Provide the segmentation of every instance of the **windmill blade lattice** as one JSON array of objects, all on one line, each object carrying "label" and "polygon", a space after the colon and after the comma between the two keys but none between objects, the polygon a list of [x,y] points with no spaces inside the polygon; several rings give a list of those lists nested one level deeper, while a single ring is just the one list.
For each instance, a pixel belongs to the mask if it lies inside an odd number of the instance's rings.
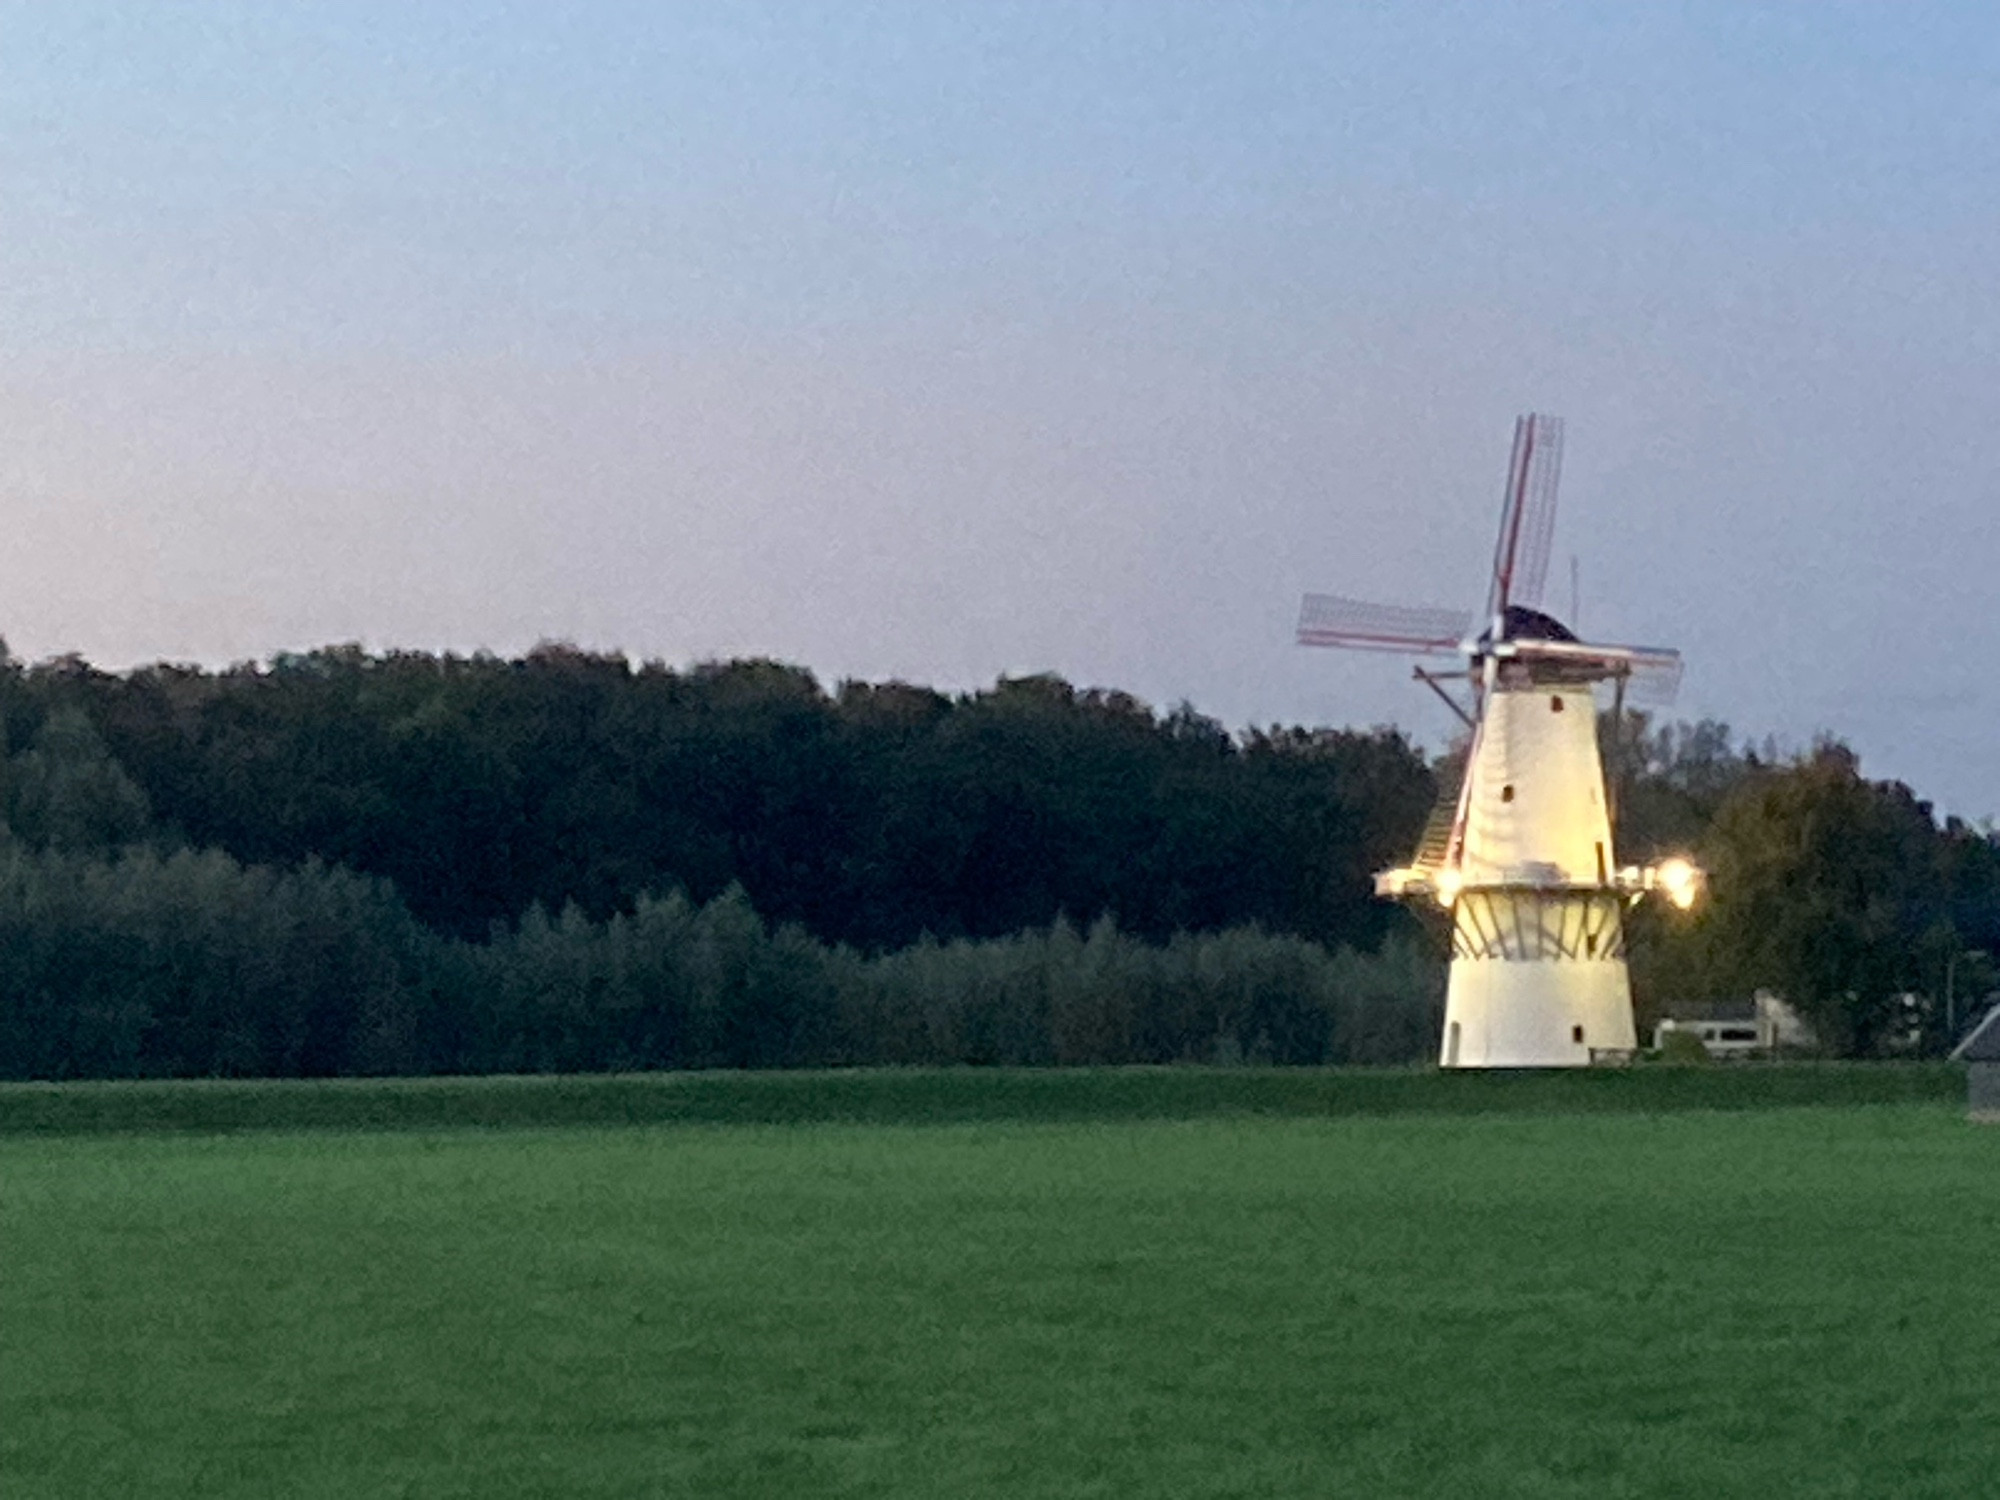
[{"label": "windmill blade lattice", "polygon": [[1489,617],[1499,618],[1509,606],[1539,607],[1547,577],[1562,456],[1563,430],[1560,418],[1532,414],[1518,419],[1487,607]]},{"label": "windmill blade lattice", "polygon": [[1604,660],[1619,664],[1625,684],[1625,696],[1629,704],[1663,708],[1670,704],[1677,694],[1682,675],[1683,663],[1679,652],[1668,648],[1623,645],[1593,647]]},{"label": "windmill blade lattice", "polygon": [[1677,652],[1651,654],[1635,660],[1627,686],[1627,700],[1637,705],[1660,708],[1670,705],[1677,695],[1682,677],[1682,660]]},{"label": "windmill blade lattice", "polygon": [[1390,605],[1321,594],[1309,594],[1303,599],[1296,638],[1303,645],[1424,654],[1450,654],[1459,652],[1471,629],[1471,618],[1466,612],[1440,608]]}]

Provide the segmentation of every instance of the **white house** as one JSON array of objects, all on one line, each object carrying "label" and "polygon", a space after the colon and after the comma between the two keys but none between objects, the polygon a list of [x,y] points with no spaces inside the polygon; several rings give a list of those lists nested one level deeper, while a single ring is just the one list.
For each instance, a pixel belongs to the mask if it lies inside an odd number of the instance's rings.
[{"label": "white house", "polygon": [[1750,1000],[1676,1006],[1656,1025],[1652,1046],[1658,1050],[1668,1034],[1679,1031],[1694,1034],[1712,1056],[1719,1058],[1769,1057],[1784,1051],[1808,1050],[1816,1044],[1811,1029],[1790,1005],[1768,990],[1758,990]]}]

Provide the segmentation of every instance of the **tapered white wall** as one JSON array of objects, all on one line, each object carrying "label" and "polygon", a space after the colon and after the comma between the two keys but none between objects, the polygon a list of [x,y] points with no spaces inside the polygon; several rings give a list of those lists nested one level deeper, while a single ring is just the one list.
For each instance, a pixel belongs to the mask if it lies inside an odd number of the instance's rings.
[{"label": "tapered white wall", "polygon": [[1489,692],[1465,787],[1465,833],[1440,1062],[1447,1067],[1587,1066],[1594,1051],[1630,1051],[1636,1042],[1617,893],[1610,888],[1615,868],[1593,697],[1587,686],[1543,684]]}]

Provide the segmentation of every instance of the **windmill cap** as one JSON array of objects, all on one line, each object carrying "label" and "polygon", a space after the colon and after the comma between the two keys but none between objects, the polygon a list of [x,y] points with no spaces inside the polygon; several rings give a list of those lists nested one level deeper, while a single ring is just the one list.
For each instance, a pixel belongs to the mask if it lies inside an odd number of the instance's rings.
[{"label": "windmill cap", "polygon": [[[1539,610],[1519,605],[1508,605],[1502,616],[1502,638],[1510,640],[1542,640],[1571,643],[1577,642],[1578,638],[1571,630],[1552,616]],[[1478,638],[1481,646],[1492,645],[1494,638],[1491,626]]]}]

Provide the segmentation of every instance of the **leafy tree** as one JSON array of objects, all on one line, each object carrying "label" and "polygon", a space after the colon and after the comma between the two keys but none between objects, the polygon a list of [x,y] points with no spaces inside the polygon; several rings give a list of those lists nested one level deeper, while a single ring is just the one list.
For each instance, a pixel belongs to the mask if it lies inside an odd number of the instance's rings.
[{"label": "leafy tree", "polygon": [[46,717],[28,750],[14,758],[6,777],[7,826],[34,846],[76,851],[109,851],[142,838],[152,822],[147,796],[110,753],[84,710],[67,704]]},{"label": "leafy tree", "polygon": [[1892,1044],[1907,1021],[1900,997],[1924,987],[1924,936],[1947,919],[1940,878],[1937,831],[1928,808],[1900,783],[1866,781],[1852,752],[1832,741],[1788,765],[1763,770],[1741,782],[1723,801],[1702,849],[1712,877],[1712,907],[1693,939],[1696,967],[1715,992],[1743,995],[1766,986],[1792,1002],[1829,1047],[1844,1054],[1867,1055]]},{"label": "leafy tree", "polygon": [[1599,718],[1607,778],[1613,782],[1618,813],[1617,846],[1621,858],[1643,862],[1693,848],[1702,839],[1727,797],[1776,756],[1764,755],[1738,743],[1729,726],[1715,719],[1655,725],[1646,714],[1628,710],[1622,723],[1614,723],[1608,713]]}]

